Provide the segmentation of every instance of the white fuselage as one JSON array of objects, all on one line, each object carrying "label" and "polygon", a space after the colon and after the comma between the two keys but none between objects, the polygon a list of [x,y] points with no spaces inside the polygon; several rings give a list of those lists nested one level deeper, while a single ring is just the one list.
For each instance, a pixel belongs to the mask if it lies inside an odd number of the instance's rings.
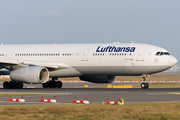
[{"label": "white fuselage", "polygon": [[[1,66],[8,69],[12,70],[16,69],[17,65],[4,63],[5,60],[10,61],[7,63],[11,63],[11,61],[15,61],[19,62],[18,66],[28,65],[27,64],[31,65],[43,66],[48,68],[50,72],[50,77],[66,77],[88,75],[113,75],[117,76],[126,75],[135,75],[150,74],[155,73],[166,70],[176,64],[177,60],[172,55],[166,54],[169,52],[162,48],[156,46],[144,44],[135,44],[130,44],[62,44],[42,45],[44,44],[36,45],[0,45],[0,56]],[[56,66],[58,67],[49,67],[50,65]],[[161,52],[161,56],[159,53],[157,56],[157,52]]]}]

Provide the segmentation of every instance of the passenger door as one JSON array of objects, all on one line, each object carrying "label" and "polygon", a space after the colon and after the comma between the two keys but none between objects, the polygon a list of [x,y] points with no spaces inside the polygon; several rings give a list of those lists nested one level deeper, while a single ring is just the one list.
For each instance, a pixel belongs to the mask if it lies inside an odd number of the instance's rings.
[{"label": "passenger door", "polygon": [[90,49],[89,48],[85,48],[83,51],[83,52],[82,56],[81,61],[88,61],[88,54]]},{"label": "passenger door", "polygon": [[10,52],[9,50],[8,50],[5,55],[5,58],[9,58]]},{"label": "passenger door", "polygon": [[140,48],[138,51],[137,61],[144,61],[144,58],[145,48]]}]

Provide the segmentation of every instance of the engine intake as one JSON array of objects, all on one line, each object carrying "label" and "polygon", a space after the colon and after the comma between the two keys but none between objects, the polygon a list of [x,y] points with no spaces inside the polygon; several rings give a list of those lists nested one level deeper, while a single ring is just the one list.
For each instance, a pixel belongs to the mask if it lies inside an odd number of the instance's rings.
[{"label": "engine intake", "polygon": [[33,67],[25,67],[21,68],[11,71],[10,76],[11,80],[25,83],[31,83],[35,84],[42,83],[46,83],[48,81],[49,77],[49,72],[47,68],[43,67],[35,66],[31,66]]},{"label": "engine intake", "polygon": [[80,78],[79,76],[80,80],[89,81],[89,82],[98,83],[110,83],[114,82],[114,81],[116,77],[117,76],[80,76]]}]

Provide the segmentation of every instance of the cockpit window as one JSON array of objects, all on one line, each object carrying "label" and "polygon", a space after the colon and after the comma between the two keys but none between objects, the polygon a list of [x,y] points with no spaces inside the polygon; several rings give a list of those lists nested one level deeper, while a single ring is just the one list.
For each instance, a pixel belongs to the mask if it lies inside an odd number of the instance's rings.
[{"label": "cockpit window", "polygon": [[157,52],[156,55],[158,56],[167,55],[171,55],[167,52]]},{"label": "cockpit window", "polygon": [[156,55],[160,55],[161,52],[157,52]]},{"label": "cockpit window", "polygon": [[164,52],[164,55],[171,55],[167,52]]},{"label": "cockpit window", "polygon": [[163,51],[162,53],[161,51],[160,55],[164,55]]}]

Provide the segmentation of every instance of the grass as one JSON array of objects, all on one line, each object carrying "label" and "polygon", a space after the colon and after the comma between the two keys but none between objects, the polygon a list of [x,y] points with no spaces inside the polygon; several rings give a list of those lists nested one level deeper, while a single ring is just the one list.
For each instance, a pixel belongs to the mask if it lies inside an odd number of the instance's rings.
[{"label": "grass", "polygon": [[10,78],[0,78],[1,83],[2,82],[5,81],[10,81]]},{"label": "grass", "polygon": [[20,119],[27,120],[33,120],[37,119],[46,120],[52,119],[54,120],[58,119],[65,120],[117,120],[121,119],[128,120],[163,120],[176,119],[180,119],[180,103],[147,103],[149,104],[144,104],[126,105],[122,106],[118,105],[75,105],[68,106],[70,105],[64,106],[18,106],[0,107],[0,118],[3,119],[7,119],[12,120],[22,118]]}]

